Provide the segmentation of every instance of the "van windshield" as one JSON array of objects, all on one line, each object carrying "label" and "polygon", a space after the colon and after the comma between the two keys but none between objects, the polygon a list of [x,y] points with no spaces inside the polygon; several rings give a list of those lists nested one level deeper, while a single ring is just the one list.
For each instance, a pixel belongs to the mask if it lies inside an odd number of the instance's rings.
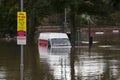
[{"label": "van windshield", "polygon": [[69,39],[65,38],[61,38],[57,39],[59,38],[53,38],[55,39],[51,39],[51,44],[54,46],[70,46],[70,42]]}]

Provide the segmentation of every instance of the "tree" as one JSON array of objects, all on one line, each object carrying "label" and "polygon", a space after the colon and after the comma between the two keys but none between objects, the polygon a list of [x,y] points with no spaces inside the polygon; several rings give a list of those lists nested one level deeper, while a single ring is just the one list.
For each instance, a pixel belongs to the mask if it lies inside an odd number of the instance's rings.
[{"label": "tree", "polygon": [[50,1],[48,0],[29,0],[31,1],[25,0],[24,3],[25,7],[24,5],[25,9],[23,10],[27,12],[27,20],[28,22],[27,27],[27,31],[28,37],[27,35],[28,40],[27,38],[28,42],[28,45],[30,42],[30,44],[34,41],[34,37],[35,33],[34,35],[36,27],[40,25],[42,21],[43,17],[49,14],[50,14],[51,11],[50,8],[51,10],[50,5]]},{"label": "tree", "polygon": [[[35,27],[40,25],[43,19],[46,15],[49,15],[59,13],[63,13],[65,8],[69,9],[71,29],[71,41],[73,46],[75,45],[76,27],[76,15],[86,14],[91,16],[93,17],[100,16],[105,16],[105,17],[112,13],[112,11],[117,10],[119,9],[120,1],[118,0],[28,0],[24,0],[24,11],[28,12],[27,13],[27,21],[28,21],[27,25],[28,39],[26,40],[30,40],[27,42],[33,42],[34,37]],[[0,3],[0,12],[3,12],[1,13],[0,14],[0,27],[1,27],[0,31],[6,33],[10,33],[15,34],[16,32],[16,15],[17,11],[20,11],[20,1],[12,0],[14,1],[2,0]]]},{"label": "tree", "polygon": [[[29,40],[34,38],[34,36],[31,36],[34,34],[35,30],[35,26],[41,25],[40,24],[40,20],[42,20],[44,16],[52,14],[61,13],[65,12],[64,11],[64,8],[70,9],[70,16],[71,32],[71,39],[72,37],[71,41],[73,46],[75,45],[76,27],[76,24],[75,26],[76,20],[75,22],[76,15],[86,14],[92,16],[105,16],[105,17],[109,15],[112,12],[113,8],[111,4],[116,4],[116,2],[111,2],[113,3],[109,2],[112,0],[56,0],[58,1],[54,0],[29,0],[31,1],[26,1],[25,4],[26,10],[28,14],[28,20],[29,18],[28,25],[28,36],[30,36]],[[32,39],[31,41],[33,41]]]},{"label": "tree", "polygon": [[111,10],[110,7],[110,5],[104,1],[100,0],[75,0],[77,1],[71,0],[71,3],[68,5],[71,7],[69,7],[71,11],[70,10],[70,14],[71,18],[70,16],[71,24],[71,36],[72,40],[71,41],[73,47],[75,44],[76,29],[75,20],[76,16],[75,18],[76,15],[86,14],[91,16],[95,15],[93,16],[105,16],[109,14]]},{"label": "tree", "polygon": [[110,3],[114,9],[115,10],[120,10],[120,0],[111,0]]},{"label": "tree", "polygon": [[13,2],[10,1],[2,0],[0,4],[0,13],[1,11],[0,16],[1,14],[0,19],[0,27],[1,29],[0,30],[1,34],[15,34],[16,32],[16,13],[18,8],[17,5],[18,5],[16,0],[12,1]]}]

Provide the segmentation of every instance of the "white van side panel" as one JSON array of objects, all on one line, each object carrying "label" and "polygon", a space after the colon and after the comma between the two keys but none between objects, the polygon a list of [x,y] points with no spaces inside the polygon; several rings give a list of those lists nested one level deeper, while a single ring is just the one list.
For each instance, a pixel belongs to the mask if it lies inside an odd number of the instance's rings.
[{"label": "white van side panel", "polygon": [[43,39],[48,40],[50,36],[48,33],[40,33],[39,38],[39,39]]},{"label": "white van side panel", "polygon": [[48,41],[49,37],[48,33],[40,33],[39,36],[38,44],[42,46],[48,46]]}]

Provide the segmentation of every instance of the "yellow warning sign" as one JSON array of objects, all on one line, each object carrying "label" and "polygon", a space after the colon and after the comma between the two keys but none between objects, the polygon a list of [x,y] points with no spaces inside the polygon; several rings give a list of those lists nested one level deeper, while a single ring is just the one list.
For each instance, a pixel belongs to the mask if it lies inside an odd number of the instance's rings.
[{"label": "yellow warning sign", "polygon": [[17,31],[26,31],[26,12],[18,12],[17,15]]}]

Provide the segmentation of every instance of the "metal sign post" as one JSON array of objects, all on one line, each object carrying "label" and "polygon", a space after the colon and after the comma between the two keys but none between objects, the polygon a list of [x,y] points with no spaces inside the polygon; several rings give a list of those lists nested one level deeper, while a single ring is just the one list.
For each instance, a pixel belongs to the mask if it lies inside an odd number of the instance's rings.
[{"label": "metal sign post", "polygon": [[65,14],[64,19],[64,33],[68,32],[67,31],[67,9],[65,8],[64,12],[65,10],[64,16]]},{"label": "metal sign post", "polygon": [[24,60],[24,55],[23,57],[24,53],[23,54],[24,50],[22,49],[24,49],[24,45],[26,45],[26,12],[23,12],[23,0],[21,0],[21,11],[19,12],[17,12],[17,44],[20,45],[21,45],[21,56],[20,60],[21,58],[20,62],[21,60],[20,67],[20,80],[24,80],[24,62],[23,64]]},{"label": "metal sign post", "polygon": [[[20,69],[21,75],[20,73],[21,77],[20,75],[20,80],[23,80],[24,76],[23,78],[24,74],[23,76],[24,72],[24,68],[23,57],[23,45],[21,45],[21,60]],[[21,0],[21,12],[23,12],[23,0]]]},{"label": "metal sign post", "polygon": [[21,58],[20,71],[20,80],[23,80],[24,78],[24,69],[23,56],[23,45],[21,45]]}]

